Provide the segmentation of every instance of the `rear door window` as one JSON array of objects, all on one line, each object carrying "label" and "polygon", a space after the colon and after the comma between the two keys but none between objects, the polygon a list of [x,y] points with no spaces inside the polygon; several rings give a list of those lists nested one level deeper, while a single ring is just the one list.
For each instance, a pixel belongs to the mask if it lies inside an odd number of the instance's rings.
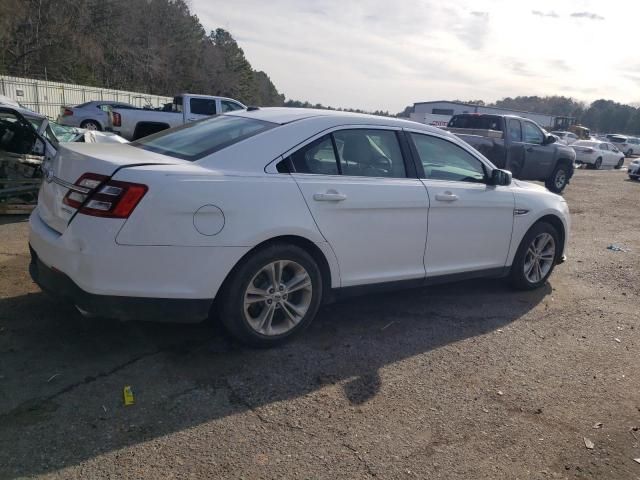
[{"label": "rear door window", "polygon": [[190,109],[192,114],[207,115],[216,115],[216,104],[215,99],[197,98],[190,98]]},{"label": "rear door window", "polygon": [[343,175],[356,176],[402,178],[406,178],[406,171],[402,154],[397,136],[395,131],[372,129],[351,129],[338,131],[333,134],[339,157],[340,170]]},{"label": "rear door window", "polygon": [[294,171],[298,173],[330,175],[339,175],[338,165],[332,140],[331,135],[325,135],[307,145],[289,156],[288,160],[293,167]]},{"label": "rear door window", "polygon": [[512,142],[522,142],[522,130],[521,121],[514,119],[509,119],[508,123],[509,137]]}]

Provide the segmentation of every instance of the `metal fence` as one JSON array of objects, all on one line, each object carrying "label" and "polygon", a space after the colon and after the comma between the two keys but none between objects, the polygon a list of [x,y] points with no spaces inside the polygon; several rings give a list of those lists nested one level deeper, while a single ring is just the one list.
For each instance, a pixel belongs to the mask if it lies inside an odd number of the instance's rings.
[{"label": "metal fence", "polygon": [[118,101],[131,104],[140,107],[147,105],[158,107],[173,100],[168,97],[119,90],[32,79],[10,76],[0,75],[0,93],[18,102],[26,108],[43,114],[54,120],[58,115],[62,106],[75,105],[90,101]]}]

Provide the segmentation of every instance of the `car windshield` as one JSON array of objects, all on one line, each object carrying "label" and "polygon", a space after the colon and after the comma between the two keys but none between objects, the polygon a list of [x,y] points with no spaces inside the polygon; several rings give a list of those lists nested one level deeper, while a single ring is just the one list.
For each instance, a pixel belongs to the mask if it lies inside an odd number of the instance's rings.
[{"label": "car windshield", "polygon": [[458,115],[460,116],[455,116],[449,121],[448,127],[453,128],[473,129],[484,130],[491,130],[502,131],[501,126],[500,117],[485,115]]},{"label": "car windshield", "polygon": [[132,143],[133,146],[158,153],[190,161],[196,161],[210,154],[277,126],[275,123],[237,116],[220,115],[215,117],[184,125],[173,129],[165,130]]},{"label": "car windshield", "polygon": [[624,137],[620,137],[612,136],[608,139],[613,143],[625,143],[627,139]]},{"label": "car windshield", "polygon": [[74,141],[77,137],[83,130],[73,127],[66,126],[50,121],[49,124],[56,138],[59,142],[69,142]]}]

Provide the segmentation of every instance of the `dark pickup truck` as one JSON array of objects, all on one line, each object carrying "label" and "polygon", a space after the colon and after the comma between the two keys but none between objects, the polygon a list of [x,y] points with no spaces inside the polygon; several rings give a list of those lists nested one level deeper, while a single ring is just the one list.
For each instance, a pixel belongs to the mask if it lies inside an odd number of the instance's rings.
[{"label": "dark pickup truck", "polygon": [[547,133],[534,122],[518,116],[482,114],[461,114],[452,116],[446,129],[457,135],[480,152],[499,168],[510,170],[516,179],[544,181],[547,188],[556,193],[561,193],[569,182],[574,172],[575,153],[572,148],[557,142],[557,138]]}]

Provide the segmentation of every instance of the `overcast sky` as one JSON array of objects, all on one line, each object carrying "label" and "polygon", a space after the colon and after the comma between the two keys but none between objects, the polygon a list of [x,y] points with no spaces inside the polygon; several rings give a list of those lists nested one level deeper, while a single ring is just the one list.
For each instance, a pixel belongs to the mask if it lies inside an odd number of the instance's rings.
[{"label": "overcast sky", "polygon": [[285,97],[333,106],[388,110],[394,114],[413,102],[446,99],[482,99],[489,101],[516,95],[565,95],[586,101],[607,98],[626,103],[640,102],[640,58],[638,45],[640,22],[640,2],[629,0],[537,0],[533,2],[506,0],[395,0],[268,0],[238,0],[228,1],[190,0],[191,8],[207,30],[221,27],[229,30],[239,43],[254,68],[265,71]]}]

